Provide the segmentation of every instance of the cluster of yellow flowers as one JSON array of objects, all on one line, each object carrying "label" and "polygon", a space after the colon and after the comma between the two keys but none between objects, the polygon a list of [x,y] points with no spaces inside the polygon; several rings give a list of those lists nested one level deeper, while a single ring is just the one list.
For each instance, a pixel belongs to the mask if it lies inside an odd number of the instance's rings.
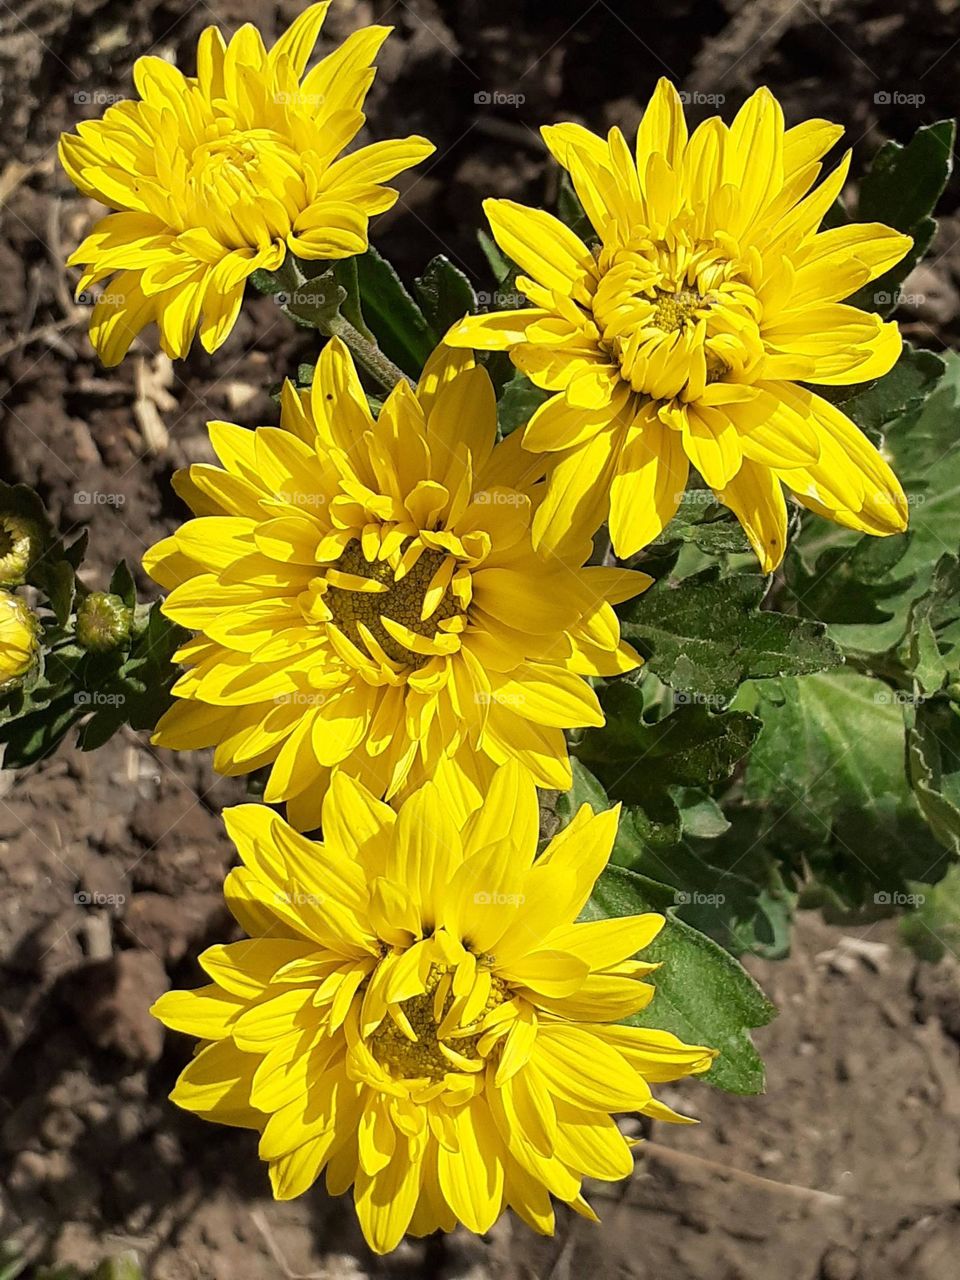
[{"label": "cluster of yellow flowers", "polygon": [[[284,385],[279,426],[208,425],[220,466],[193,464],[174,484],[195,515],[145,556],[145,568],[168,593],[163,611],[193,634],[176,658],[185,668],[154,741],[177,750],[215,747],[214,767],[234,776],[270,767],[264,800],[224,814],[244,864],[226,878],[226,900],[249,940],[211,948],[200,959],[211,985],[162,997],[156,1016],[202,1041],[172,1097],[207,1119],[256,1129],[277,1197],[298,1196],[324,1171],[331,1193],[352,1187],[363,1232],[376,1251],[459,1221],[482,1233],[508,1205],[537,1231],[552,1230],[551,1195],[589,1216],[581,1179],[626,1177],[633,1157],[611,1114],[625,1110],[678,1121],[648,1085],[707,1070],[715,1054],[664,1032],[620,1024],[650,1001],[649,965],[634,959],[665,923],[657,914],[576,924],[610,853],[618,812],[582,809],[538,857],[538,788],[571,787],[565,730],[604,723],[590,679],[631,672],[641,660],[621,638],[613,606],[642,592],[650,578],[630,568],[587,566],[594,534],[607,519],[616,555],[628,558],[658,536],[679,506],[691,466],[740,520],[766,572],[784,557],[788,490],[807,508],[849,527],[885,535],[906,527],[905,495],[883,458],[840,410],[809,387],[858,383],[889,371],[901,351],[897,327],[840,301],[904,256],[910,239],[878,224],[817,230],[846,178],[847,158],[818,186],[821,161],[840,131],[817,119],[786,130],[777,101],[760,89],[728,126],[713,118],[688,135],[677,90],[661,80],[631,148],[618,128],[603,139],[572,123],[543,129],[549,151],[568,172],[596,235],[589,245],[549,213],[494,199],[486,213],[530,307],[464,318],[429,359],[416,387],[399,381],[375,418],[347,347],[335,338],[323,348],[310,390]],[[385,183],[434,149],[417,136],[344,151],[358,133],[384,27],[362,29],[306,72],[328,2],[309,7],[269,52],[249,25],[226,44],[214,27],[201,35],[194,78],[153,57],[136,63],[137,102],[122,102],[62,141],[62,163],[79,189],[112,207],[70,259],[85,269],[79,288],[103,284],[90,335],[104,363],[117,363],[143,327],[156,321],[165,352],[183,357],[196,334],[211,352],[230,334],[250,272],[297,258],[334,260],[366,250],[369,218],[398,198]],[[497,441],[497,400],[476,349],[503,351],[548,397],[522,430]]]}]

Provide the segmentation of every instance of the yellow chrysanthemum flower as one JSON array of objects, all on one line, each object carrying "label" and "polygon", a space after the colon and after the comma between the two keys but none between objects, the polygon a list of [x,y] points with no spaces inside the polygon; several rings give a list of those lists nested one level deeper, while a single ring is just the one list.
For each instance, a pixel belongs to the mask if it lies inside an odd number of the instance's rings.
[{"label": "yellow chrysanthemum flower", "polygon": [[376,25],[358,30],[303,76],[330,2],[307,7],[268,53],[256,28],[247,23],[226,45],[217,27],[207,27],[199,37],[196,77],[188,77],[159,57],[138,58],[133,77],[142,101],[125,101],[109,107],[101,120],[79,124],[76,134],[61,137],[60,156],[64,169],[81,192],[117,210],[104,218],[68,260],[85,268],[78,292],[112,277],[94,307],[89,335],[104,365],[120,362],[134,337],[152,321],[158,324],[163,350],[172,358],[185,356],[198,329],[203,347],[211,353],[223,343],[235,323],[247,278],[255,269],[277,270],[289,251],[305,259],[341,259],[366,250],[369,218],[394,204],[398,192],[381,185],[432,153],[434,145],[419,136],[379,142],[342,155],[364,124],[362,105],[376,72],[371,63],[391,28]]},{"label": "yellow chrysanthemum flower", "polygon": [[523,450],[515,434],[496,444],[496,406],[491,380],[467,352],[439,348],[428,363],[417,391],[401,382],[374,421],[347,348],[335,338],[322,351],[311,391],[283,388],[281,428],[246,429],[215,421],[208,429],[224,469],[195,464],[174,483],[197,516],[146,554],[145,568],[170,593],[163,607],[167,617],[200,634],[176,656],[190,668],[172,690],[179,700],[161,719],[154,742],[180,750],[217,745],[214,764],[222,773],[237,774],[273,764],[264,799],[287,802],[289,819],[304,831],[315,827],[332,770],[357,775],[378,796],[392,797],[432,776],[443,761],[455,785],[479,796],[495,765],[517,758],[541,786],[566,789],[572,784],[563,729],[604,723],[596,696],[584,676],[614,675],[637,667],[640,659],[622,639],[612,606],[649,586],[647,574],[581,565],[589,546],[557,555],[533,551],[528,528],[543,491],[541,463]]},{"label": "yellow chrysanthemum flower", "polygon": [[516,279],[533,308],[468,318],[447,336],[450,344],[509,351],[515,365],[552,396],[532,416],[523,438],[527,449],[553,453],[549,491],[533,525],[536,543],[556,546],[574,525],[596,528],[608,515],[614,550],[626,558],[655,538],[677,510],[692,463],[717,497],[737,514],[766,571],[778,565],[784,553],[787,519],[783,485],[805,506],[843,525],[878,535],[903,531],[907,521],[906,497],[886,462],[842,411],[803,384],[847,385],[879,377],[894,365],[902,348],[897,326],[839,301],[892,266],[909,250],[910,238],[877,223],[817,230],[845,182],[850,155],[814,190],[823,157],[843,130],[817,119],[785,130],[780,106],[766,88],[752,95],[729,128],[716,117],[701,124],[689,138],[679,96],[669,81],[661,80],[640,125],[634,155],[616,127],[605,141],[574,123],[543,128],[549,151],[569,174],[599,241],[595,251],[555,217],[502,199],[485,202],[498,246],[526,273]]},{"label": "yellow chrysanthemum flower", "polygon": [[208,949],[199,959],[212,984],[162,996],[152,1010],[165,1025],[205,1041],[172,1090],[173,1102],[208,1119],[257,1130],[276,1198],[289,1199],[307,1191],[325,1167],[328,1191],[339,1195],[353,1185],[357,1215],[369,1245],[380,1254],[396,1247],[403,1235],[453,1229],[457,1221],[485,1233],[507,1205],[540,1233],[554,1230],[551,1195],[594,1218],[580,1191],[583,1177],[617,1181],[633,1171],[631,1149],[610,1114],[629,1110],[671,1122],[685,1119],[652,1097],[649,1084],[706,1071],[715,1054],[664,1031],[615,1024],[648,1005],[655,991],[641,979],[656,966],[631,959],[656,936],[665,921],[656,914],[574,924],[607,860],[617,827],[617,810],[594,815],[587,804],[535,861],[539,820],[535,790],[520,766],[498,770],[483,808],[464,818],[435,783],[427,783],[395,812],[342,773],[334,779],[323,808],[324,845],[310,842],[263,805],[241,805],[223,815],[245,865],[227,875],[226,902],[251,939]]},{"label": "yellow chrysanthemum flower", "polygon": [[22,599],[11,592],[0,589],[0,692],[7,690],[29,672],[37,658],[39,625],[36,616]]}]

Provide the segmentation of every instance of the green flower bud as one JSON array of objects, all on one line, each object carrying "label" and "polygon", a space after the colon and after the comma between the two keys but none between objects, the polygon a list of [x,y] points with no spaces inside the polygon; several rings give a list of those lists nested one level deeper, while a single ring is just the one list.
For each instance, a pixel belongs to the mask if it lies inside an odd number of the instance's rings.
[{"label": "green flower bud", "polygon": [[95,652],[106,652],[122,646],[129,637],[134,612],[119,596],[110,593],[96,592],[86,596],[77,610],[76,632],[77,640],[85,649]]},{"label": "green flower bud", "polygon": [[23,583],[30,566],[38,556],[42,545],[42,532],[35,522],[16,514],[0,514],[0,586],[16,586]]},{"label": "green flower bud", "polygon": [[0,693],[4,693],[15,687],[32,668],[38,655],[40,626],[37,616],[21,598],[8,591],[0,589]]}]

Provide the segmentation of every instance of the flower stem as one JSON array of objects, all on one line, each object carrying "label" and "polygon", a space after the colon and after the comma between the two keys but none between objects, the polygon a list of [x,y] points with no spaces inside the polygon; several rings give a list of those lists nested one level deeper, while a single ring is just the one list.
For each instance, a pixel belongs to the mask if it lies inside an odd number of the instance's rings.
[{"label": "flower stem", "polygon": [[339,312],[327,320],[324,325],[318,327],[329,335],[338,337],[346,344],[357,361],[388,392],[401,381],[413,385],[412,380],[395,364],[385,355],[376,342],[371,342],[361,334],[351,322]]},{"label": "flower stem", "polygon": [[376,342],[359,331],[338,309],[345,295],[329,272],[329,279],[322,277],[324,285],[330,284],[329,297],[319,293],[316,298],[302,287],[306,285],[320,284],[321,276],[315,281],[306,281],[293,255],[289,255],[273,276],[281,285],[282,309],[297,323],[311,327],[328,336],[340,338],[350,350],[357,363],[387,392],[402,381],[412,385],[412,380],[387,357]]}]

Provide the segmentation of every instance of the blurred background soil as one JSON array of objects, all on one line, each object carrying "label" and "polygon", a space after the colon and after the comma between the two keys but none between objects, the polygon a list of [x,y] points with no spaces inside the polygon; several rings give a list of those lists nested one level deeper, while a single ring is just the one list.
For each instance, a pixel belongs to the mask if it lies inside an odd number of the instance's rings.
[{"label": "blurred background soil", "polygon": [[[197,950],[230,934],[217,889],[233,856],[216,815],[241,797],[240,784],[215,778],[206,757],[157,753],[131,733],[90,757],[66,750],[33,771],[0,776],[0,1239],[17,1238],[31,1260],[91,1266],[105,1254],[133,1248],[157,1280],[393,1277],[686,1280],[943,1280],[956,1275],[960,1244],[960,967],[952,955],[935,967],[917,965],[888,924],[842,931],[804,917],[789,961],[750,964],[782,1014],[756,1037],[768,1065],[768,1095],[741,1101],[696,1083],[662,1090],[666,1100],[703,1120],[697,1129],[655,1127],[628,1185],[591,1189],[603,1228],[560,1214],[557,1238],[545,1241],[506,1219],[482,1242],[465,1235],[403,1246],[389,1261],[368,1254],[346,1205],[316,1191],[291,1204],[274,1205],[250,1134],[211,1127],[178,1112],[164,1099],[190,1048],[149,1019],[146,1006],[166,986],[198,984]],[[371,20],[395,24],[369,104],[374,137],[422,131],[437,141],[437,156],[404,180],[400,204],[375,227],[377,244],[409,278],[442,251],[491,289],[474,235],[487,194],[549,204],[557,189],[536,129],[559,118],[632,130],[658,75],[670,75],[689,96],[692,117],[732,112],[759,83],[773,87],[791,123],[819,114],[846,125],[858,174],[880,143],[957,111],[960,0],[661,0],[655,5],[607,2],[335,0],[325,31],[336,38]],[[56,136],[130,92],[133,58],[152,51],[190,70],[201,27],[256,21],[269,43],[302,6],[251,0],[12,0],[0,13],[0,476],[36,486],[64,534],[90,527],[89,585],[101,588],[119,556],[133,564],[181,515],[168,483],[177,465],[210,458],[203,423],[216,417],[256,426],[276,417],[265,390],[314,351],[265,298],[251,299],[225,348],[171,366],[147,337],[115,371],[97,365],[86,337],[87,309],[72,302],[73,279],[61,264],[99,212],[68,185],[56,162]],[[921,346],[953,346],[960,336],[957,189],[949,190],[934,254],[909,282],[899,320]]]}]

